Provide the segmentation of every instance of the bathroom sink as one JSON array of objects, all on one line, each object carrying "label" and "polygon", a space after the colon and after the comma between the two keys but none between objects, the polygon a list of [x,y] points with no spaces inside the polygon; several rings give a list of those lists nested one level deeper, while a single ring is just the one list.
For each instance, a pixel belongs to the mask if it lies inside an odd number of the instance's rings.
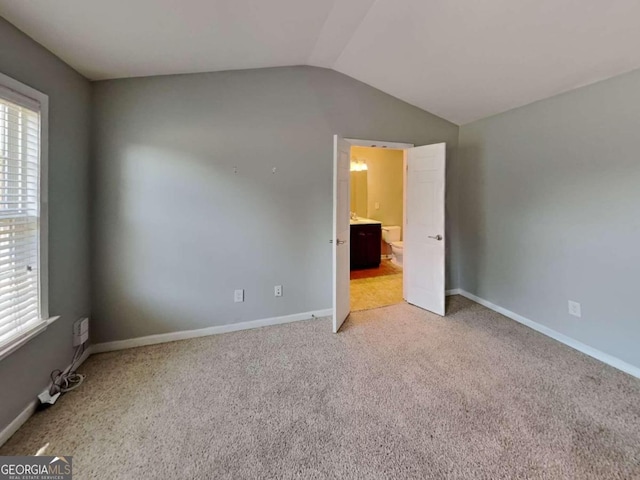
[{"label": "bathroom sink", "polygon": [[366,218],[360,217],[356,218],[358,219],[351,219],[350,222],[351,225],[357,225],[376,224],[380,224],[380,226],[382,222]]}]

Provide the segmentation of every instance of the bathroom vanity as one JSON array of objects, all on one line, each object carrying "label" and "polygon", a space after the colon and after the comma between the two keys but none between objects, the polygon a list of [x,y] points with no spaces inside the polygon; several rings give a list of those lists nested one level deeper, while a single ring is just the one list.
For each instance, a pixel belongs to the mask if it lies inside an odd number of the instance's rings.
[{"label": "bathroom vanity", "polygon": [[358,218],[350,221],[350,269],[378,268],[381,261],[381,222],[364,218]]}]

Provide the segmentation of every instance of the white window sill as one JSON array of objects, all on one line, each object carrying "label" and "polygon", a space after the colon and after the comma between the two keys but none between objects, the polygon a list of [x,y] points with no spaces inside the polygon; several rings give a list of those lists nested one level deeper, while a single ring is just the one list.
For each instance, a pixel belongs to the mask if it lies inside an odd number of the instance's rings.
[{"label": "white window sill", "polygon": [[0,347],[0,360],[5,358],[17,350],[22,346],[41,333],[46,330],[47,327],[61,317],[56,315],[55,317],[51,317],[39,323],[23,334],[15,339],[9,344],[3,347]]}]

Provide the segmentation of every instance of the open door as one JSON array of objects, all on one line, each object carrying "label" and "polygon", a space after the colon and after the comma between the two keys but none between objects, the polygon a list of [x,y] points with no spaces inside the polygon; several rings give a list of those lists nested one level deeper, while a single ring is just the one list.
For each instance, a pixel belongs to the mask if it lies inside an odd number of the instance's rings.
[{"label": "open door", "polygon": [[339,329],[350,313],[350,217],[350,143],[334,134],[334,171],[333,208],[333,235],[332,239],[333,259],[333,332],[337,333]]},{"label": "open door", "polygon": [[407,149],[406,212],[404,243],[404,287],[406,302],[444,316],[445,312],[445,189],[445,143],[422,146]]}]

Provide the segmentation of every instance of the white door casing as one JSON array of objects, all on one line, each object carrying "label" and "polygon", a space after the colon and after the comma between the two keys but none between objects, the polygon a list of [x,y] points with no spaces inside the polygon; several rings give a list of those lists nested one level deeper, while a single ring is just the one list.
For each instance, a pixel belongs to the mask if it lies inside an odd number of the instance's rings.
[{"label": "white door casing", "polygon": [[406,150],[407,167],[406,178],[406,220],[404,238],[404,290],[407,302],[435,313],[444,316],[445,312],[445,176],[446,170],[445,143],[410,148]]},{"label": "white door casing", "polygon": [[332,239],[333,261],[333,332],[336,334],[350,313],[350,149],[352,145],[337,135],[334,136],[333,223],[333,235]]}]

